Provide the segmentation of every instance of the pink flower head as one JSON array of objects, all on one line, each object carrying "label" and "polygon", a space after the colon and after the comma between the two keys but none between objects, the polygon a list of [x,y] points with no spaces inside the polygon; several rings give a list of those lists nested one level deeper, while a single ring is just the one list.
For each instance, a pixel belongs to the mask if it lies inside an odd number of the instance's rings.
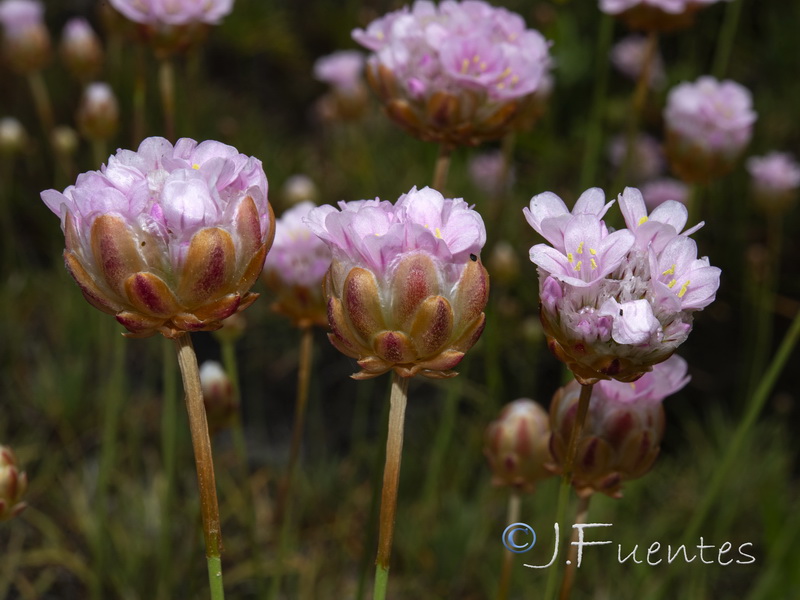
[{"label": "pink flower head", "polygon": [[749,143],[757,116],[752,107],[752,97],[747,89],[732,81],[719,81],[709,76],[703,76],[694,83],[683,82],[670,91],[664,113],[665,125],[667,132],[667,152],[673,169],[686,181],[704,181],[728,172]]},{"label": "pink flower head", "polygon": [[101,43],[97,35],[85,18],[76,17],[69,20],[65,25],[62,31],[61,46],[61,54],[69,69],[77,76],[85,80],[93,77],[101,70],[103,58],[103,51]]},{"label": "pink flower head", "polygon": [[469,161],[468,169],[470,178],[475,186],[489,196],[496,198],[508,189],[512,183],[514,178],[513,168],[507,164],[502,152],[497,150],[473,155]]},{"label": "pink flower head", "polygon": [[[580,495],[602,492],[616,498],[621,496],[621,486],[625,481],[641,477],[651,468],[658,455],[665,428],[664,413],[661,402],[668,396],[682,389],[689,380],[686,361],[674,354],[635,382],[603,381],[594,386],[588,412],[578,445],[573,483]],[[550,411],[550,425],[553,433],[550,446],[555,462],[555,470],[560,472],[577,410],[580,388],[578,382],[574,381],[560,389],[554,396]]]},{"label": "pink flower head", "polygon": [[164,138],[154,137],[145,139],[136,151],[118,150],[100,170],[80,174],[75,184],[60,192],[53,190],[42,191],[42,200],[61,220],[66,239],[65,261],[89,302],[102,310],[112,314],[135,335],[153,335],[157,330],[171,337],[187,330],[219,328],[222,319],[252,302],[256,296],[247,293],[260,272],[274,233],[274,221],[267,197],[267,180],[259,160],[238,153],[237,149],[215,141],[179,140],[174,146]]},{"label": "pink flower head", "polygon": [[38,26],[43,23],[44,9],[42,2],[35,0],[4,0],[0,5],[0,23],[3,27],[5,36],[15,36],[24,34],[25,30],[29,28]]},{"label": "pink flower head", "polygon": [[721,0],[600,0],[599,5],[601,11],[611,15],[618,16],[634,29],[669,31],[683,28],[692,24],[694,13],[705,6],[716,3]]},{"label": "pink flower head", "polygon": [[287,210],[276,223],[276,233],[272,248],[264,265],[264,277],[267,282],[277,293],[278,297],[273,309],[289,317],[299,325],[304,326],[309,323],[327,325],[325,304],[322,294],[322,281],[331,264],[331,253],[327,244],[311,232],[303,220],[315,206],[312,202],[304,201]]},{"label": "pink flower head", "polygon": [[233,7],[234,0],[109,0],[112,6],[131,21],[142,24],[158,26],[182,26],[197,23],[202,23],[212,25],[217,24],[230,13]]},{"label": "pink flower head", "polygon": [[415,187],[393,204],[379,199],[340,203],[340,209],[324,206],[313,209],[304,220],[310,229],[331,247],[332,263],[325,280],[332,343],[345,354],[358,359],[363,371],[357,377],[372,377],[393,369],[403,376],[421,374],[431,377],[454,376],[453,368],[477,339],[483,327],[483,310],[488,294],[488,277],[478,257],[486,239],[482,218],[462,200],[445,198],[437,191],[427,187],[419,190]]},{"label": "pink flower head", "polygon": [[346,90],[356,88],[361,84],[365,60],[364,56],[360,51],[348,50],[335,52],[329,55],[319,58],[314,64],[314,75],[316,79],[332,86]]},{"label": "pink flower head", "polygon": [[438,7],[431,2],[419,0],[412,5],[388,14],[369,25],[365,30],[353,30],[353,38],[374,53],[368,59],[367,72],[370,83],[386,106],[389,116],[416,136],[427,140],[470,145],[502,136],[515,115],[523,110],[523,104],[541,87],[550,68],[549,45],[539,32],[526,28],[521,17],[504,9],[494,7],[480,0],[444,1]]},{"label": "pink flower head", "polygon": [[688,197],[688,187],[680,181],[669,178],[663,178],[647,182],[641,186],[641,192],[643,196],[646,207],[651,211],[663,203],[669,200],[677,201],[682,204],[686,204]]},{"label": "pink flower head", "polygon": [[558,196],[551,193],[540,194],[532,199],[530,208],[524,211],[528,222],[551,244],[537,244],[530,249],[530,258],[539,268],[542,322],[552,351],[571,368],[579,381],[589,383],[611,378],[623,381],[635,381],[657,363],[666,360],[687,337],[691,328],[692,313],[712,303],[719,283],[720,269],[710,266],[707,258],[698,259],[696,245],[688,236],[703,224],[683,231],[688,217],[687,209],[678,202],[665,202],[648,215],[640,191],[627,187],[618,199],[628,228],[609,233],[601,218],[608,208],[601,190],[591,189],[584,193],[570,214]]},{"label": "pink flower head", "polygon": [[27,73],[41,69],[46,63],[50,54],[50,36],[43,19],[44,7],[42,3],[36,0],[3,0],[0,4],[0,23],[3,29],[2,42],[4,55],[14,70],[21,73]]},{"label": "pink flower head", "polygon": [[[634,141],[628,175],[638,181],[649,179],[660,175],[664,170],[665,162],[660,142],[648,134],[638,134]],[[613,138],[609,146],[608,153],[611,164],[617,169],[622,168],[627,158],[628,147],[626,135],[618,135]]]},{"label": "pink flower head", "polygon": [[[647,52],[647,38],[640,35],[629,35],[615,44],[611,50],[610,57],[615,68],[626,77],[637,82],[641,75],[645,64]],[[666,78],[663,62],[660,54],[656,53],[649,68],[648,82],[651,87],[657,89],[664,85]]]},{"label": "pink flower head", "polygon": [[751,186],[756,199],[763,208],[768,211],[781,211],[788,207],[796,197],[797,191],[800,186],[800,165],[790,153],[773,152],[761,157],[752,157],[747,161],[746,166],[751,178]]}]

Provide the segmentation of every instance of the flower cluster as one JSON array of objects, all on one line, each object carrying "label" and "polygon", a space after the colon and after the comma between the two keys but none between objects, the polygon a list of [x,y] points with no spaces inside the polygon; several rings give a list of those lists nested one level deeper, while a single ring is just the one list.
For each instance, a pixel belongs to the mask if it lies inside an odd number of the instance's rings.
[{"label": "flower cluster", "polygon": [[483,311],[488,298],[488,276],[478,257],[487,237],[482,218],[461,199],[446,199],[438,191],[427,188],[418,191],[415,187],[394,204],[377,199],[340,203],[341,211],[331,206],[318,207],[309,213],[306,222],[311,230],[330,246],[332,253],[332,263],[324,281],[331,332],[328,339],[344,354],[357,359],[362,371],[355,378],[375,377],[392,369],[401,376],[408,377],[418,374],[436,378],[455,376],[452,370],[482,333],[485,319]]},{"label": "flower cluster", "polygon": [[37,0],[4,0],[0,5],[0,23],[3,28],[3,54],[12,68],[19,73],[27,73],[41,69],[49,59],[51,44],[49,33],[43,21],[44,7],[42,3]]},{"label": "flower cluster", "polygon": [[[621,497],[620,487],[623,481],[639,478],[651,468],[658,454],[665,427],[665,418],[662,403],[663,399],[683,388],[688,383],[687,362],[674,354],[670,359],[657,365],[633,384],[614,381],[602,381],[595,385],[575,459],[573,483],[579,494],[585,495],[600,492],[615,497]],[[550,446],[556,472],[560,472],[576,416],[581,387],[576,380],[556,391],[550,409],[550,426],[553,431]]]},{"label": "flower cluster", "polygon": [[368,93],[363,80],[365,58],[362,52],[350,50],[336,52],[318,59],[314,64],[313,70],[316,79],[331,86],[331,91],[329,95],[323,96],[319,110],[323,117],[328,117],[332,120],[341,119],[356,119],[363,114],[368,104]]},{"label": "flower cluster", "polygon": [[490,5],[480,0],[443,1],[438,7],[430,1],[419,0],[411,6],[388,14],[353,33],[354,40],[374,52],[368,60],[367,79],[384,104],[388,115],[408,131],[421,139],[454,145],[475,145],[485,140],[502,137],[515,118],[522,115],[548,73],[551,64],[548,43],[538,31],[527,29],[520,15]]},{"label": "flower cluster", "polygon": [[751,139],[753,126],[757,116],[752,107],[752,97],[747,89],[733,81],[719,81],[709,76],[702,76],[695,83],[683,82],[670,91],[664,113],[667,143],[666,151],[672,168],[685,182],[706,182],[730,171]]},{"label": "flower cluster", "polygon": [[752,157],[747,160],[746,167],[752,178],[751,183],[754,195],[760,206],[768,212],[781,212],[790,206],[795,198],[800,187],[800,165],[789,153],[773,152],[761,157]]},{"label": "flower cluster", "polygon": [[331,264],[331,253],[327,244],[311,232],[303,220],[315,206],[312,202],[307,201],[296,205],[287,211],[277,220],[275,239],[264,266],[264,278],[268,285],[277,292],[278,296],[273,306],[274,310],[289,317],[295,324],[302,327],[314,324],[323,326],[327,324],[327,313],[322,291],[322,281]]},{"label": "flower cluster", "polygon": [[666,360],[687,337],[692,327],[693,313],[713,302],[719,283],[720,269],[710,266],[708,258],[697,258],[697,244],[687,236],[697,230],[702,224],[681,233],[689,216],[686,207],[675,201],[664,202],[648,216],[640,191],[627,187],[619,199],[627,228],[610,233],[602,219],[613,202],[606,203],[602,190],[593,187],[580,197],[571,213],[559,197],[550,192],[534,196],[524,214],[530,225],[550,243],[532,246],[530,260],[539,267],[541,310],[540,315],[550,348],[558,358],[566,363],[580,382],[586,384],[612,378],[622,381],[635,381],[655,364]]},{"label": "flower cluster", "polygon": [[160,332],[171,338],[186,331],[218,329],[222,320],[249,305],[258,295],[247,292],[259,275],[274,234],[274,220],[267,199],[267,180],[259,160],[238,153],[235,148],[213,141],[198,143],[185,137],[173,145],[165,139],[156,137],[144,140],[137,151],[119,150],[100,170],[84,173],[62,193],[52,189],[41,193],[43,201],[61,220],[66,239],[65,264],[91,305],[116,317],[134,336],[141,337]]},{"label": "flower cluster", "polygon": [[[615,44],[610,53],[612,63],[616,69],[626,77],[632,80],[637,81],[641,75],[646,62],[648,38],[638,35],[629,35]],[[666,78],[662,56],[656,52],[649,69],[648,84],[653,88],[660,88],[665,82]]]},{"label": "flower cluster", "polygon": [[660,31],[669,31],[683,28],[692,24],[695,11],[721,0],[599,0],[600,10],[611,15],[618,16],[630,27],[636,29]]}]

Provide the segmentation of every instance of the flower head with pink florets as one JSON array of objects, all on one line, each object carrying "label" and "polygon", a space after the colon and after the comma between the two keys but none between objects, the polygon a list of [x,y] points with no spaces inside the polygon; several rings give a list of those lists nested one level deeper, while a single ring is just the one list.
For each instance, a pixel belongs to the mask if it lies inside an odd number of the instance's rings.
[{"label": "flower head with pink florets", "polygon": [[15,71],[24,74],[41,69],[49,60],[51,44],[50,35],[44,22],[44,5],[39,0],[3,0],[0,4],[0,25],[2,25],[2,48],[4,56],[10,65]]},{"label": "flower head with pink florets", "polygon": [[394,204],[377,199],[340,203],[340,210],[328,205],[311,210],[306,220],[310,229],[330,246],[333,261],[324,281],[331,331],[329,339],[344,354],[357,359],[362,371],[353,377],[362,378],[373,377],[392,370],[405,377],[421,374],[430,377],[449,377],[457,374],[452,370],[481,334],[485,320],[483,309],[488,298],[488,276],[478,257],[487,237],[481,217],[462,200],[445,198],[437,191],[427,187],[417,191],[415,187]]},{"label": "flower head with pink florets", "polygon": [[688,236],[702,225],[683,231],[688,217],[688,210],[678,202],[665,202],[648,215],[640,191],[627,187],[619,199],[627,228],[610,233],[602,219],[612,203],[606,204],[603,192],[593,187],[582,195],[571,213],[559,197],[549,192],[534,197],[524,213],[530,225],[551,244],[534,245],[530,251],[531,261],[539,267],[541,318],[550,347],[556,356],[567,364],[581,383],[590,384],[605,379],[635,381],[656,364],[667,359],[688,336],[692,323],[692,313],[712,303],[719,283],[720,269],[710,266],[707,258],[697,258],[697,245]]},{"label": "flower head with pink florets", "polygon": [[198,142],[184,137],[173,146],[166,139],[156,137],[145,139],[136,151],[120,150],[99,170],[81,174],[74,185],[61,192],[49,189],[40,195],[47,206],[60,217],[66,240],[65,263],[89,302],[102,311],[113,314],[136,338],[160,333],[174,338],[185,331],[212,330],[222,327],[221,321],[254,301],[257,295],[248,291],[258,277],[274,234],[274,221],[267,197],[267,181],[260,160],[240,154],[235,148],[215,141]]},{"label": "flower head with pink florets", "polygon": [[786,210],[796,198],[800,183],[800,165],[791,154],[780,152],[772,152],[762,157],[752,157],[747,160],[746,166],[751,178],[751,186],[754,195],[760,207],[767,212],[774,213],[780,213]]},{"label": "flower head with pink florets", "polygon": [[718,2],[721,0],[599,0],[600,10],[608,14],[619,17],[631,28],[652,31],[670,31],[690,26],[693,22],[695,12],[704,7]]},{"label": "flower head with pink florets", "polygon": [[384,104],[388,115],[417,138],[452,145],[473,145],[503,136],[515,117],[520,115],[545,80],[551,65],[548,43],[539,32],[527,28],[519,15],[479,0],[443,1],[438,7],[432,2],[419,0],[412,5],[391,13],[352,33],[355,40],[372,51],[367,68],[368,80]]}]

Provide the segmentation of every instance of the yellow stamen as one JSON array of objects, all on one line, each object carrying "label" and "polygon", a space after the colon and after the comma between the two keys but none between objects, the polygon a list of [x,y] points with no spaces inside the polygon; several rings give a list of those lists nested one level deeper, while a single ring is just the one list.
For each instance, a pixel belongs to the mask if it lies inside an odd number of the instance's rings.
[{"label": "yellow stamen", "polygon": [[439,227],[435,228],[435,237],[442,239],[442,235]]},{"label": "yellow stamen", "polygon": [[649,220],[647,216],[642,216],[638,221],[638,225],[641,225]]},{"label": "yellow stamen", "polygon": [[687,291],[690,284],[690,280],[687,280],[683,285],[680,290],[677,297],[681,298],[684,296]]},{"label": "yellow stamen", "polygon": [[488,66],[486,62],[481,62],[480,67],[481,71],[486,71]]},{"label": "yellow stamen", "polygon": [[479,55],[475,54],[473,58],[473,62],[477,64],[479,61],[480,63],[480,59]]},{"label": "yellow stamen", "polygon": [[582,262],[583,261],[578,261],[575,266],[574,269],[574,270],[579,272],[581,270]]},{"label": "yellow stamen", "polygon": [[673,275],[675,272],[676,264],[673,264],[669,269],[662,272],[662,275]]},{"label": "yellow stamen", "polygon": [[677,280],[673,279],[667,284],[667,287],[671,289],[671,288],[675,286]]},{"label": "yellow stamen", "polygon": [[568,253],[567,255],[568,261],[570,264],[573,263],[574,259],[574,257],[572,253]]},{"label": "yellow stamen", "polygon": [[470,63],[468,59],[467,60],[466,58],[462,60],[462,65],[461,72],[462,74],[466,74],[469,68]]},{"label": "yellow stamen", "polygon": [[196,163],[195,162],[192,166],[192,167],[194,170],[198,170],[200,169],[200,165]]},{"label": "yellow stamen", "polygon": [[593,270],[597,268],[597,264],[595,259],[593,258],[590,259],[591,265]]},{"label": "yellow stamen", "polygon": [[595,249],[591,248],[589,250],[591,255],[595,256],[597,255],[597,251]]},{"label": "yellow stamen", "polygon": [[577,251],[578,254],[582,254],[583,252],[584,241],[580,242],[578,246]]}]

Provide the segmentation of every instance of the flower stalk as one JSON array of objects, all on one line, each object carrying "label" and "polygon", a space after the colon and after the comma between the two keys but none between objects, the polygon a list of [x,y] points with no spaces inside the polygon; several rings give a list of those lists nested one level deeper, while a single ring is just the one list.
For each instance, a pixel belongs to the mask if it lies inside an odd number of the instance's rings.
[{"label": "flower stalk", "polygon": [[188,333],[183,333],[174,338],[185,392],[185,398],[195,458],[200,498],[203,530],[212,600],[224,600],[221,559],[222,539],[212,452],[207,423],[197,362],[191,339]]},{"label": "flower stalk", "polygon": [[[496,600],[507,600],[510,585],[514,554],[506,548],[504,552],[500,581]],[[519,521],[520,513],[521,498],[519,492],[515,491],[510,494],[509,498],[506,523],[510,525]]]},{"label": "flower stalk", "polygon": [[453,147],[443,143],[439,147],[438,155],[436,160],[432,188],[442,192],[447,180]]},{"label": "flower stalk", "polygon": [[[560,593],[559,600],[569,600],[576,575],[578,547],[577,545],[579,532],[578,528],[573,527],[571,536],[570,547]],[[581,525],[586,524],[587,520],[591,495],[579,497],[579,501],[575,521],[575,525]]]},{"label": "flower stalk", "polygon": [[389,567],[395,522],[403,441],[404,420],[407,401],[408,379],[394,372],[390,402],[390,406],[384,475],[379,522],[379,540],[376,564],[376,573],[373,600],[385,600],[388,582]]},{"label": "flower stalk", "polygon": [[173,61],[168,58],[164,58],[160,60],[159,71],[159,83],[164,120],[166,138],[171,141],[175,140],[175,78]]}]

